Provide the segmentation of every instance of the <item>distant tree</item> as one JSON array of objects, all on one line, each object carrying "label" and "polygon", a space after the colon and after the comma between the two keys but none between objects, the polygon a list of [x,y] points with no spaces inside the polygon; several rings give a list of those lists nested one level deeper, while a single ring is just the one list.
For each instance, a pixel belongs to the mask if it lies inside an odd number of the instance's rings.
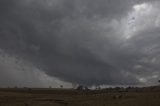
[{"label": "distant tree", "polygon": [[83,86],[81,85],[79,85],[76,90],[83,90]]},{"label": "distant tree", "polygon": [[99,90],[101,90],[101,88],[102,87],[98,86],[94,89]]},{"label": "distant tree", "polygon": [[117,91],[120,91],[122,89],[119,87],[115,87],[116,92]]},{"label": "distant tree", "polygon": [[49,87],[50,88],[52,88],[51,84]]},{"label": "distant tree", "polygon": [[63,85],[60,85],[60,88],[63,88]]},{"label": "distant tree", "polygon": [[89,89],[86,85],[84,88],[85,90],[89,90]]}]

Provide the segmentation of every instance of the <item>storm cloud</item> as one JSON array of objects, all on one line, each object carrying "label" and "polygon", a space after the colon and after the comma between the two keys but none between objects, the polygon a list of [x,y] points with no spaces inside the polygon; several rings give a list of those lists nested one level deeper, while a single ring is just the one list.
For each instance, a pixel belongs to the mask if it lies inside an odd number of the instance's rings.
[{"label": "storm cloud", "polygon": [[[8,85],[8,83],[12,85],[17,84],[16,81],[20,81],[23,85],[27,85],[31,86],[37,84],[37,86],[44,86],[52,81],[44,78],[42,82],[43,75],[50,78],[57,78],[63,81],[75,84],[94,85],[126,85],[155,84],[159,78],[160,73],[159,69],[160,47],[159,39],[160,41],[160,9],[158,5],[160,2],[157,0],[84,0],[86,1],[78,0],[4,0],[0,0],[0,7],[0,58],[0,76],[8,76],[6,77],[0,77],[1,83],[3,85]],[[35,71],[41,73],[41,77],[36,78]],[[2,62],[6,60],[10,62]],[[27,77],[26,73],[30,73]],[[9,80],[15,81],[11,83]],[[16,68],[20,66],[23,68]],[[21,63],[22,60],[23,66]]]}]

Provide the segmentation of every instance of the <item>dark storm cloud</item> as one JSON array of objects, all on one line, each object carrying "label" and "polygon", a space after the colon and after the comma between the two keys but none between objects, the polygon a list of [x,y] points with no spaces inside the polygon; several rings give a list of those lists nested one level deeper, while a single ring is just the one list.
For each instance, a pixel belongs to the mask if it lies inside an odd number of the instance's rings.
[{"label": "dark storm cloud", "polygon": [[[145,60],[152,58],[153,59],[159,53],[158,48],[159,30],[155,29],[145,30],[137,33],[138,37],[136,36],[128,40],[123,40],[121,36],[121,20],[128,15],[129,12],[133,11],[133,5],[145,2],[147,2],[142,0],[86,0],[84,1],[78,0],[12,0],[0,0],[0,49],[4,50],[7,54],[13,55],[29,62],[35,66],[41,69],[47,74],[51,76],[60,78],[62,80],[74,83],[90,85],[113,84],[129,84],[131,85],[140,83],[138,78],[145,78],[150,73],[157,72],[157,63],[152,64],[148,62],[146,64]],[[150,48],[157,44],[156,48],[152,48],[154,50],[151,54],[147,54],[144,49],[148,47]],[[154,36],[152,39],[151,33],[154,32]],[[151,71],[146,72],[146,68]],[[146,34],[146,38],[142,37]],[[140,70],[144,72],[139,72]],[[2,71],[1,73],[6,73]]]}]

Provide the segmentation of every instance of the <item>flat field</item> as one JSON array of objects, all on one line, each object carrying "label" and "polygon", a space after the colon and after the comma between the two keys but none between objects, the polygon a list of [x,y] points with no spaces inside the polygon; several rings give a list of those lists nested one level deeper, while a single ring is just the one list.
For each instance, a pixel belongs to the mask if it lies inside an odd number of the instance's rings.
[{"label": "flat field", "polygon": [[136,91],[128,92],[116,92],[96,91],[82,91],[62,89],[0,89],[0,106],[160,106],[160,91],[152,91],[134,92]]}]

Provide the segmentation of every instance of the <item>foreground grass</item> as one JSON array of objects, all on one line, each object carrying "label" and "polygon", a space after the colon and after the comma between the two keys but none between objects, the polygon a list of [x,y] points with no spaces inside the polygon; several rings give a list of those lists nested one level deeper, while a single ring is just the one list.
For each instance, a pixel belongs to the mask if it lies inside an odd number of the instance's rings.
[{"label": "foreground grass", "polygon": [[58,91],[60,90],[48,91],[47,90],[40,92],[42,91],[36,92],[38,91],[26,92],[24,91],[18,92],[18,90],[16,91],[0,91],[0,106],[160,106],[160,92],[115,92],[110,93],[108,92],[94,92],[90,91],[90,92],[79,91],[69,90],[71,91],[65,90]]}]

